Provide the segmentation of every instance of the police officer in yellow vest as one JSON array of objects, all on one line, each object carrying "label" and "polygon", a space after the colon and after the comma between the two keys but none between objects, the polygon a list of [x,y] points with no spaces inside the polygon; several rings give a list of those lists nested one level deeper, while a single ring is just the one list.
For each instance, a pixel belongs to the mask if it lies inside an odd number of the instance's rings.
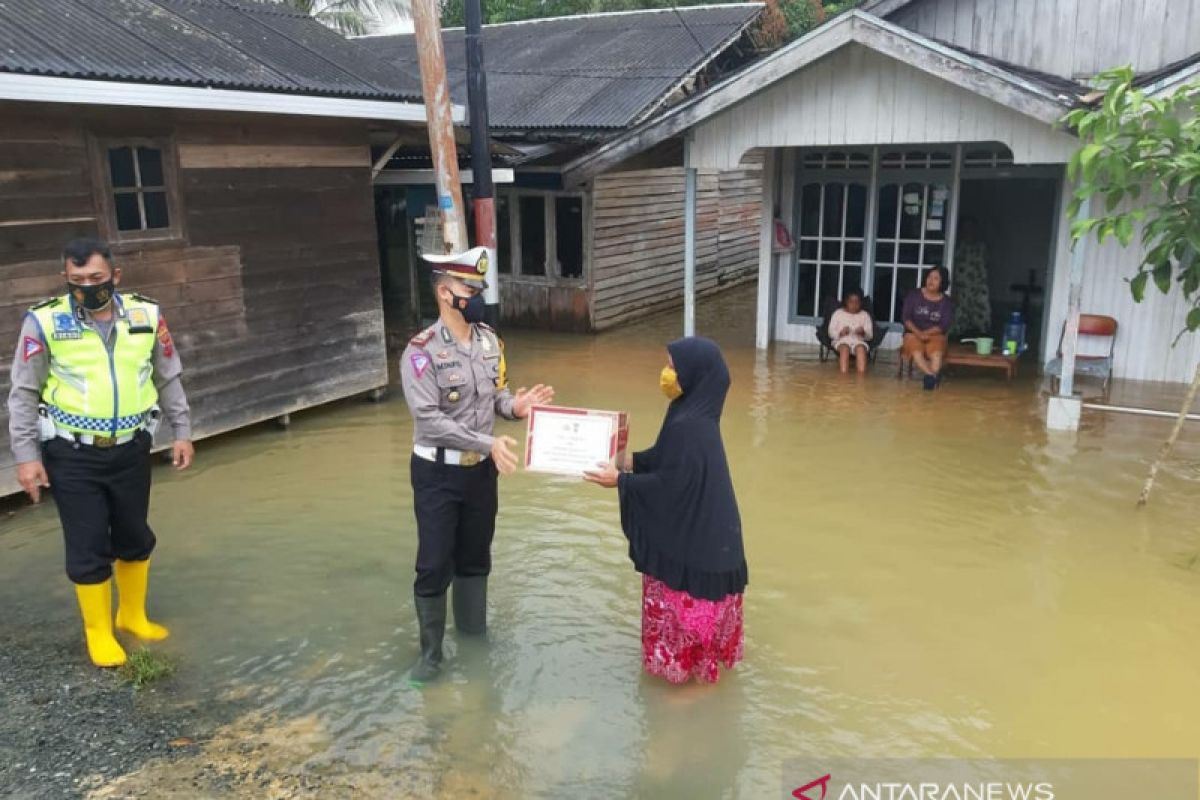
[{"label": "police officer in yellow vest", "polygon": [[146,619],[146,601],[149,559],[157,541],[147,522],[151,474],[149,452],[160,414],[165,416],[174,436],[173,463],[177,469],[187,469],[193,458],[188,404],[180,382],[181,362],[157,303],[138,295],[122,295],[115,291],[121,277],[107,245],[93,238],[69,241],[62,254],[68,293],[32,307],[24,319],[12,368],[12,389],[8,400],[11,440],[20,483],[36,503],[43,488],[52,489],[64,531],[67,575],[75,584],[89,655],[96,666],[111,667],[125,663],[126,655],[113,633],[111,577],[115,576],[119,597],[115,626],[142,640],[163,640],[168,629]]},{"label": "police officer in yellow vest", "polygon": [[488,266],[485,247],[478,247],[463,253],[446,256],[427,255],[439,310],[439,321],[412,339],[401,358],[401,381],[414,422],[414,448],[410,464],[418,538],[414,603],[418,617],[421,657],[411,674],[414,680],[426,682],[440,673],[448,594],[452,584],[455,625],[461,633],[479,635],[485,633],[487,581],[491,566],[491,548],[498,506],[497,475],[514,471],[517,465],[513,438],[493,435],[494,418],[519,419],[527,416],[532,406],[553,401],[553,387],[539,385],[513,393],[508,387],[503,342],[483,321],[485,306],[482,295]]}]

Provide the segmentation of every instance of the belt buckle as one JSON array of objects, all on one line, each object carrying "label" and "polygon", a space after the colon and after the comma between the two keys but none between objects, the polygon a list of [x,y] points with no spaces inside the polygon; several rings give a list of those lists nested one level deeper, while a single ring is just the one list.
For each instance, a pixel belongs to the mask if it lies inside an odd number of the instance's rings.
[{"label": "belt buckle", "polygon": [[479,464],[483,457],[478,452],[470,451],[466,451],[461,454],[460,459],[460,465],[470,467]]},{"label": "belt buckle", "polygon": [[117,437],[98,436],[94,436],[92,443],[93,446],[100,449],[106,449],[114,447],[117,441]]}]

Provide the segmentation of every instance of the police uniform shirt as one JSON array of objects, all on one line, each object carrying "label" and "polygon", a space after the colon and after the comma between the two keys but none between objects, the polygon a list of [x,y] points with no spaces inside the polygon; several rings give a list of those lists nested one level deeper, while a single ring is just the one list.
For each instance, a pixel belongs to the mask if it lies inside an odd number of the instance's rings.
[{"label": "police uniform shirt", "polygon": [[[41,395],[50,372],[52,357],[52,343],[45,340],[42,330],[32,314],[27,314],[23,323],[11,372],[11,391],[8,399],[11,448],[17,464],[41,460],[41,447],[38,424]],[[159,331],[131,334],[119,293],[113,300],[114,317],[105,340],[108,351],[112,352],[117,336],[142,335],[155,337],[151,359],[154,382],[159,394],[158,405],[176,440],[191,440],[190,410],[180,377],[182,372],[181,360],[164,322]],[[101,329],[85,309],[75,316],[78,324],[98,336],[103,336]]]},{"label": "police uniform shirt", "polygon": [[414,420],[414,443],[421,446],[436,447],[489,454],[494,442],[493,432],[495,415],[514,420],[514,398],[507,386],[500,339],[487,325],[472,324],[469,343],[459,343],[440,320],[412,340],[401,357],[401,374],[403,390]]}]

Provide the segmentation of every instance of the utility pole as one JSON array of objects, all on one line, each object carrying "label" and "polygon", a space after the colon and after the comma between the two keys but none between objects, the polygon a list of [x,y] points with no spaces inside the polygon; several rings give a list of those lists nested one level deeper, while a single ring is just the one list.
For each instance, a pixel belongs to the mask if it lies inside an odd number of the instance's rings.
[{"label": "utility pole", "polygon": [[412,0],[412,11],[433,165],[438,203],[442,218],[442,235],[446,254],[466,251],[468,243],[466,232],[456,146],[438,6],[437,0]]},{"label": "utility pole", "polygon": [[477,245],[487,248],[490,267],[484,296],[487,305],[486,320],[489,325],[498,328],[500,313],[499,272],[496,235],[496,218],[489,135],[487,89],[483,50],[481,0],[464,0],[466,29],[465,34],[468,98],[471,141],[471,164],[473,175],[474,220]]}]

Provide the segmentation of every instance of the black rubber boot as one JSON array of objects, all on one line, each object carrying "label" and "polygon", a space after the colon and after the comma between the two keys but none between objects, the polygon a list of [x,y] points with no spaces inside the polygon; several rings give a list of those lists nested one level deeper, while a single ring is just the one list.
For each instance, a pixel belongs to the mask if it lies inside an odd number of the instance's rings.
[{"label": "black rubber boot", "polygon": [[440,674],[443,657],[442,646],[445,630],[447,611],[447,601],[446,594],[434,597],[414,596],[414,604],[418,621],[421,652],[420,658],[411,671],[410,677],[413,681],[422,682],[433,680]]},{"label": "black rubber boot", "polygon": [[462,633],[470,635],[483,636],[486,632],[487,576],[473,576],[471,577],[455,577],[453,584],[453,597],[454,619],[457,630]]}]

